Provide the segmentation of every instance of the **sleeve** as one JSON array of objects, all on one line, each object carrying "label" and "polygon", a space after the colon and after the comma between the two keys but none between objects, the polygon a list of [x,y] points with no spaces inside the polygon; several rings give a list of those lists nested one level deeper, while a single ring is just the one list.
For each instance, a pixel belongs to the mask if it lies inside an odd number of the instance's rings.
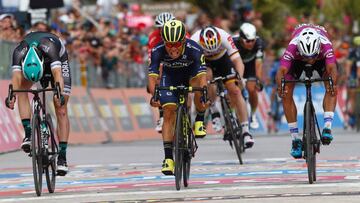
[{"label": "sleeve", "polygon": [[197,51],[194,53],[194,57],[193,61],[194,61],[192,65],[192,70],[194,70],[192,74],[192,77],[195,77],[204,74],[206,74],[205,59],[205,57],[201,48],[199,46],[200,50],[201,51]]},{"label": "sleeve", "polygon": [[[236,53],[238,53],[238,49],[237,49],[233,40],[232,36],[223,30],[219,29],[219,34],[220,32],[222,42],[221,42],[224,47],[226,48],[227,52],[228,55],[231,56],[235,54]],[[240,58],[240,55],[239,56]]]},{"label": "sleeve", "polygon": [[25,41],[23,41],[14,49],[12,57],[12,65],[11,67],[12,71],[21,71],[22,69],[21,63],[26,54],[28,49],[27,48],[26,49],[27,45]]},{"label": "sleeve", "polygon": [[148,75],[151,76],[159,76],[159,69],[161,57],[161,51],[157,48],[159,47],[156,47],[151,50],[151,58],[148,70]]},{"label": "sleeve", "polygon": [[294,53],[295,53],[297,49],[296,45],[292,44],[289,44],[283,55],[280,60],[280,66],[283,66],[289,69],[291,66],[292,62],[294,59]]},{"label": "sleeve", "polygon": [[57,68],[61,68],[60,54],[61,48],[61,42],[59,42],[59,45],[56,44],[53,38],[46,38],[41,40],[39,47],[45,55],[49,60],[51,69]]},{"label": "sleeve", "polygon": [[336,58],[331,44],[324,44],[322,45],[325,51],[324,51],[325,63],[326,65],[331,64],[337,63],[336,62]]}]

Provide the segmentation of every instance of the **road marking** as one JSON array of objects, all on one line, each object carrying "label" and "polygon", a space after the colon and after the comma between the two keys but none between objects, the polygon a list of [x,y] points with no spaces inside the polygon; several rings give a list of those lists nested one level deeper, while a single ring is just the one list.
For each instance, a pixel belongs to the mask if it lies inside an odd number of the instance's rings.
[{"label": "road marking", "polygon": [[[185,194],[193,193],[194,194],[203,194],[210,193],[216,191],[225,191],[254,190],[271,189],[308,188],[323,188],[327,187],[331,188],[335,187],[348,188],[353,188],[355,187],[360,189],[360,183],[324,183],[320,184],[284,185],[271,185],[263,186],[265,185],[249,186],[220,187],[205,188],[193,189],[189,188],[185,190],[176,191],[174,190],[147,191],[141,191],[119,192],[93,193],[86,194],[62,195],[45,196],[35,197],[31,197],[0,199],[0,202],[23,202],[45,200],[56,200],[67,199],[78,200],[82,198],[103,198],[111,196],[122,197],[127,196],[125,195],[136,197],[140,195],[151,195],[172,194],[176,193],[185,196]],[[327,195],[331,194],[354,195],[359,195],[360,192],[339,192],[335,193],[310,193],[313,195]],[[270,194],[263,195],[238,195],[239,197],[256,198],[266,197]],[[284,196],[297,196],[297,193],[289,193],[285,194],[271,194],[269,195]],[[303,196],[303,192],[299,196]],[[203,198],[210,198],[208,197],[200,197]]]}]

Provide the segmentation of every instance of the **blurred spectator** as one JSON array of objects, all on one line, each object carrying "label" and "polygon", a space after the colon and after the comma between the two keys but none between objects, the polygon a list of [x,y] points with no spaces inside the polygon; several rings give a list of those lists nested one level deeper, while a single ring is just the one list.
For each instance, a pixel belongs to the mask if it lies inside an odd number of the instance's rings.
[{"label": "blurred spectator", "polygon": [[13,15],[11,14],[3,14],[1,15],[0,16],[0,39],[3,40],[12,41],[16,41],[18,40],[18,36],[16,30],[16,20],[15,20]]},{"label": "blurred spectator", "polygon": [[106,17],[110,17],[114,16],[115,9],[118,3],[118,0],[97,0],[96,3],[97,7],[97,11],[100,15],[101,16]]}]

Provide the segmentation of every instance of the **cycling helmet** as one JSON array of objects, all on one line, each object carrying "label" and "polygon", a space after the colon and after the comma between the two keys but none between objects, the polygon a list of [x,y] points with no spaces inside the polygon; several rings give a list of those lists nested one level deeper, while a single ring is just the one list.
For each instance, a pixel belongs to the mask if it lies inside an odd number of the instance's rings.
[{"label": "cycling helmet", "polygon": [[298,37],[297,47],[300,54],[301,55],[305,57],[313,57],[318,55],[320,51],[320,47],[321,43],[320,40],[320,36],[317,31],[313,28],[304,28],[306,29],[302,30]]},{"label": "cycling helmet", "polygon": [[160,14],[156,16],[155,21],[155,27],[159,27],[159,28],[163,27],[163,26],[166,22],[170,20],[174,20],[175,18],[173,14],[168,12],[164,12],[160,13]]},{"label": "cycling helmet", "polygon": [[32,43],[22,63],[22,71],[25,78],[26,79],[33,82],[37,82],[42,78],[43,72],[43,58],[42,58],[40,53],[38,49],[37,51],[37,43]]},{"label": "cycling helmet", "polygon": [[208,51],[212,51],[216,50],[220,47],[221,43],[221,37],[219,33],[215,27],[211,26],[206,26],[208,27],[203,28],[200,33],[200,44],[204,49]]},{"label": "cycling helmet", "polygon": [[240,37],[247,40],[254,40],[256,37],[256,28],[253,24],[249,23],[243,23],[240,27]]},{"label": "cycling helmet", "polygon": [[185,39],[186,31],[185,26],[181,21],[177,20],[170,20],[165,23],[162,29],[161,34],[164,41],[165,42],[175,43],[176,42],[180,42]]}]

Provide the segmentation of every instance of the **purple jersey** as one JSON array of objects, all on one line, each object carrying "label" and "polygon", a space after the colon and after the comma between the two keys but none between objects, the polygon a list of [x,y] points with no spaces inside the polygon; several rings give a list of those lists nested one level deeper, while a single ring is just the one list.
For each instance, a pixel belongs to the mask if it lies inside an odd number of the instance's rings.
[{"label": "purple jersey", "polygon": [[303,61],[304,57],[300,55],[297,46],[298,37],[302,30],[309,27],[316,29],[319,32],[320,36],[321,45],[320,48],[320,52],[316,59],[317,60],[325,60],[325,64],[331,64],[336,63],[336,60],[332,46],[332,44],[328,38],[328,35],[326,31],[322,26],[318,26],[309,24],[304,24],[296,28],[292,35],[292,39],[289,44],[282,57],[280,61],[280,65],[285,67],[289,69],[291,68],[291,65],[294,60],[298,60]]}]

